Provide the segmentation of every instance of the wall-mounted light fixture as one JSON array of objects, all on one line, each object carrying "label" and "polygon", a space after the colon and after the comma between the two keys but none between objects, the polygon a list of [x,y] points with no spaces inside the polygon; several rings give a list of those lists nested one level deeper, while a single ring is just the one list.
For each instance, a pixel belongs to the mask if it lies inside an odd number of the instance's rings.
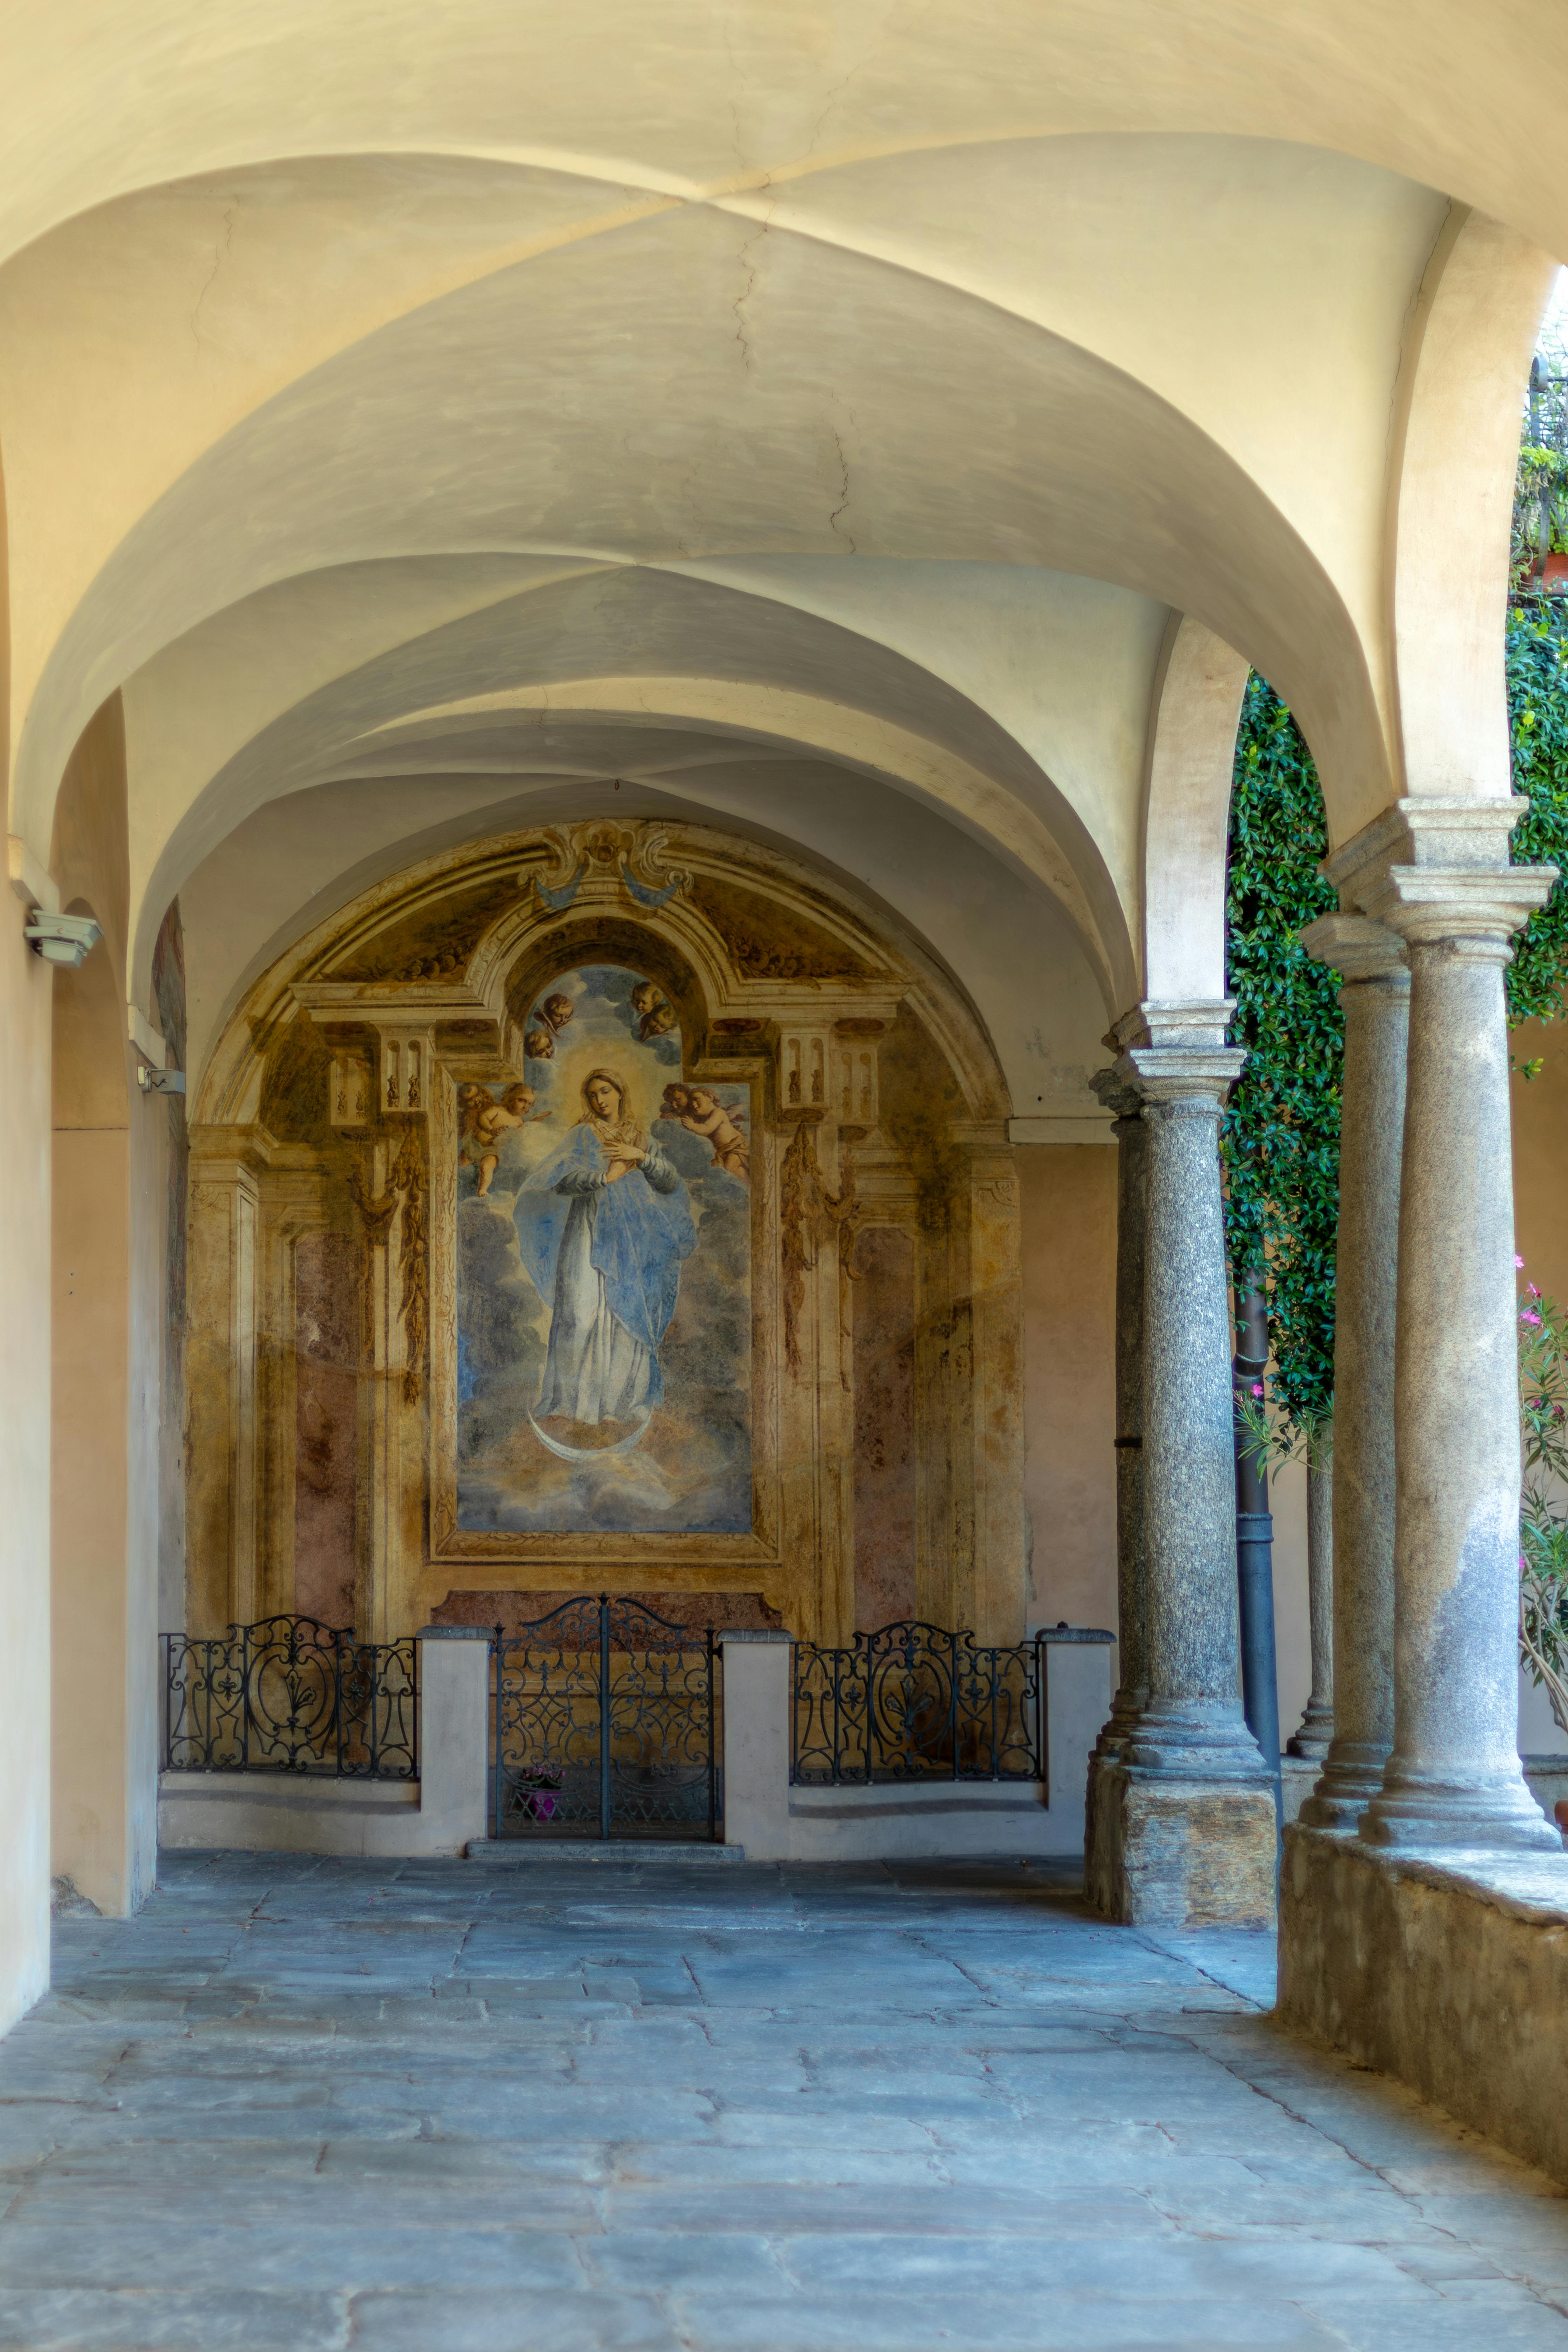
[{"label": "wall-mounted light fixture", "polygon": [[100,925],[92,918],[49,912],[39,905],[32,909],[24,935],[37,955],[51,964],[78,970],[102,934]]},{"label": "wall-mounted light fixture", "polygon": [[167,1069],[162,1070],[152,1067],[143,1063],[138,1066],[138,1082],[143,1093],[184,1097],[186,1092],[186,1074],[183,1071]]}]

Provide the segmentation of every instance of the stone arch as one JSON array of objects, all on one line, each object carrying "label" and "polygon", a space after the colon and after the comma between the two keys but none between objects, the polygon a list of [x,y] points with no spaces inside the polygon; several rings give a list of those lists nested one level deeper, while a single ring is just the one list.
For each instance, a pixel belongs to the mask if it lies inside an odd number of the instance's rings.
[{"label": "stone arch", "polygon": [[1479,213],[1456,205],[1434,252],[1411,324],[1395,413],[1394,452],[1390,472],[1389,586],[1404,789],[1414,797],[1501,797],[1511,792],[1507,709],[1500,640],[1507,586],[1510,513],[1521,434],[1523,386],[1557,262],[1523,236]]},{"label": "stone arch", "polygon": [[1173,613],[1166,630],[1152,700],[1147,743],[1144,811],[1142,940],[1143,996],[1153,1003],[1179,1004],[1217,1001],[1226,995],[1224,915],[1227,827],[1238,719],[1249,671],[1248,661],[1193,617]]},{"label": "stone arch", "polygon": [[[355,1620],[380,1635],[449,1604],[494,1610],[495,1595],[584,1588],[751,1594],[806,1632],[844,1635],[856,1622],[855,1451],[855,1366],[879,1360],[868,1313],[905,1318],[893,1352],[917,1372],[899,1393],[921,1427],[922,1500],[904,1580],[926,1616],[1016,1636],[1023,1609],[1017,1193],[1006,1129],[1008,1101],[993,1047],[961,990],[929,953],[847,882],[710,828],[598,820],[481,843],[389,878],[323,924],[258,980],[228,1024],[193,1103],[192,1607],[204,1622],[293,1605],[292,1365],[301,1238],[350,1235],[363,1258]],[[536,1002],[557,976],[614,964],[648,977],[678,1011],[673,1077],[734,1100],[750,1156],[742,1202],[750,1268],[723,1320],[746,1319],[749,1507],[744,1525],[653,1521],[618,1534],[579,1523],[475,1518],[456,1368],[465,1306],[458,1245],[477,1209],[462,1106],[539,1070],[526,1044]],[[486,1207],[486,1249],[508,1252],[517,1176]],[[857,1308],[854,1248],[861,1230],[903,1238],[870,1246],[868,1302]],[[247,1454],[232,1445],[237,1410],[256,1433]],[[790,1069],[822,1073],[791,1096]],[[510,1476],[508,1435],[492,1475]]]}]

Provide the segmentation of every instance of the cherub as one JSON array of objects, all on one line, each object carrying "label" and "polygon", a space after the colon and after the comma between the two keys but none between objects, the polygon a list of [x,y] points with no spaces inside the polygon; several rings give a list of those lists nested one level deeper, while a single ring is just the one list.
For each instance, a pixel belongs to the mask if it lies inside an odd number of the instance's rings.
[{"label": "cherub", "polygon": [[664,1001],[661,991],[649,980],[644,979],[637,982],[631,992],[630,1002],[633,1010],[640,1019],[646,1017],[655,1006]]},{"label": "cherub", "polygon": [[524,1051],[526,1058],[547,1060],[553,1059],[554,1041],[552,1033],[543,1028],[533,1028],[527,1032],[524,1038]]},{"label": "cherub", "polygon": [[473,1085],[459,1089],[459,1108],[463,1121],[464,1142],[458,1159],[477,1167],[476,1197],[487,1197],[499,1160],[499,1143],[503,1132],[524,1126],[534,1114],[535,1091],[521,1081],[508,1087],[498,1103],[484,1087]]},{"label": "cherub", "polygon": [[638,1036],[641,1043],[667,1034],[675,1027],[678,1018],[675,1007],[662,998],[644,1014],[639,1024]]},{"label": "cherub", "polygon": [[553,993],[543,1000],[538,1011],[552,1034],[558,1034],[573,1019],[574,1008],[572,999],[562,993]]},{"label": "cherub", "polygon": [[708,1089],[670,1084],[664,1091],[660,1115],[675,1119],[690,1132],[701,1135],[709,1140],[717,1164],[742,1182],[749,1182],[749,1144],[740,1127]]}]

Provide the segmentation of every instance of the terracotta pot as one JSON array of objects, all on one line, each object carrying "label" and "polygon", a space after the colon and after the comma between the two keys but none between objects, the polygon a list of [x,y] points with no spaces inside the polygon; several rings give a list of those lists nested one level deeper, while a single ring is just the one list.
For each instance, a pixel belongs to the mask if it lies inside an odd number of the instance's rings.
[{"label": "terracotta pot", "polygon": [[1568,552],[1555,552],[1547,555],[1540,566],[1536,576],[1540,586],[1551,593],[1568,593]]},{"label": "terracotta pot", "polygon": [[1557,1800],[1553,1808],[1553,1816],[1558,1827],[1564,1834],[1568,1834],[1568,1798]]}]

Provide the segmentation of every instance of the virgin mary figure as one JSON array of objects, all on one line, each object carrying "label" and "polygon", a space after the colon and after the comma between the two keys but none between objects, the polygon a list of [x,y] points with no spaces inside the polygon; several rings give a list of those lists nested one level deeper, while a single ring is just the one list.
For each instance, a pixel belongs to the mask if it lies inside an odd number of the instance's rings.
[{"label": "virgin mary figure", "polygon": [[[663,1395],[658,1352],[678,1300],[680,1265],[695,1246],[696,1233],[684,1182],[664,1152],[631,1114],[625,1082],[611,1071],[596,1068],[582,1084],[582,1114],[563,1146],[529,1176],[516,1198],[514,1215],[523,1265],[552,1312],[543,1383],[534,1419],[593,1427],[607,1423],[633,1424],[630,1444]],[[563,1449],[541,1429],[553,1451]]]}]

